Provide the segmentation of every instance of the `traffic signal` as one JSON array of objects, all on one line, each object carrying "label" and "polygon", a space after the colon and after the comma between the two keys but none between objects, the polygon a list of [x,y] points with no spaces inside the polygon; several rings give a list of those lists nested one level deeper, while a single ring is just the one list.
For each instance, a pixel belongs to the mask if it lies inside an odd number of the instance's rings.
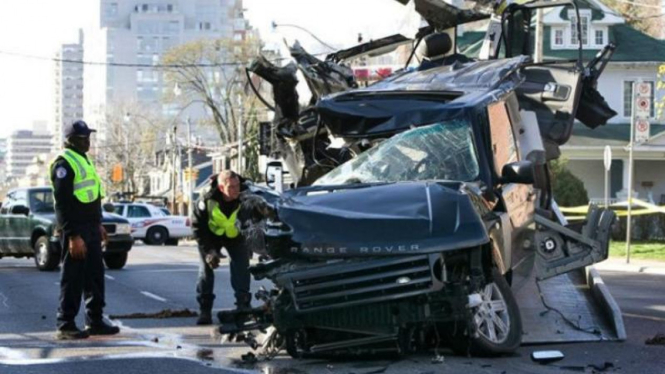
[{"label": "traffic signal", "polygon": [[112,171],[111,178],[112,182],[119,182],[123,181],[123,168],[121,164],[117,164],[113,166]]}]

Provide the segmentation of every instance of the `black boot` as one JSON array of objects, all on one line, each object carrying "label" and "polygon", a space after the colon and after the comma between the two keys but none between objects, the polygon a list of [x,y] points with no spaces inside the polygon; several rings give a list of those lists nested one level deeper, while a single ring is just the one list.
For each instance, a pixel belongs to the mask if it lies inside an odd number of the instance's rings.
[{"label": "black boot", "polygon": [[239,310],[247,310],[251,309],[251,294],[245,294],[247,295],[242,295],[237,297],[236,300],[236,309]]},{"label": "black boot", "polygon": [[91,335],[114,335],[120,333],[120,328],[116,326],[107,323],[102,320],[102,321],[95,322],[87,326],[86,327],[86,331]]},{"label": "black boot", "polygon": [[211,325],[212,323],[212,319],[211,308],[202,308],[200,311],[199,316],[196,322],[197,325]]},{"label": "black boot", "polygon": [[58,328],[55,337],[58,340],[74,340],[85,339],[89,337],[88,331],[80,330],[77,326],[72,324]]}]

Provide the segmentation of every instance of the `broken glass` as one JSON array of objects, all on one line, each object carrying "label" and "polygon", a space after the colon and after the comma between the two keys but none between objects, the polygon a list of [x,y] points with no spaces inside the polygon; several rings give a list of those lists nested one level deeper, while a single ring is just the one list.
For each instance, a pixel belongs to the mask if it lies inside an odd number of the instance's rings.
[{"label": "broken glass", "polygon": [[416,128],[394,136],[350,161],[341,165],[318,180],[315,185],[334,185],[358,183],[383,183],[388,182],[438,180],[459,181],[472,181],[478,177],[479,168],[470,125],[466,120],[452,120]]}]

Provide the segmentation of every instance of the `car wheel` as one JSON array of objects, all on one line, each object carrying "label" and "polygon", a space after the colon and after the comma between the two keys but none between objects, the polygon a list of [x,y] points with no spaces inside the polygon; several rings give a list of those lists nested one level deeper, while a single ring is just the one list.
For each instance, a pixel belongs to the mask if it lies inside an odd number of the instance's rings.
[{"label": "car wheel", "polygon": [[163,245],[168,239],[168,232],[165,228],[159,227],[153,227],[155,228],[150,228],[146,234],[146,240],[147,244],[152,245]]},{"label": "car wheel", "polygon": [[40,271],[49,271],[53,270],[57,268],[60,260],[56,253],[50,251],[49,246],[49,241],[47,236],[40,236],[35,242],[33,249],[34,249],[34,260],[37,267]]},{"label": "car wheel", "polygon": [[165,244],[171,246],[178,246],[179,240],[180,239],[169,239],[167,240],[166,240]]},{"label": "car wheel", "polygon": [[104,253],[104,261],[107,267],[107,268],[115,270],[118,269],[122,269],[125,265],[127,261],[128,257],[128,252],[122,253]]},{"label": "car wheel", "polygon": [[479,292],[481,303],[471,309],[472,317],[472,323],[476,331],[475,336],[470,336],[467,330],[451,336],[451,348],[458,354],[471,354],[475,356],[495,356],[514,352],[520,346],[522,335],[522,326],[520,312],[513,294],[506,280],[496,268],[492,273],[492,279]]}]

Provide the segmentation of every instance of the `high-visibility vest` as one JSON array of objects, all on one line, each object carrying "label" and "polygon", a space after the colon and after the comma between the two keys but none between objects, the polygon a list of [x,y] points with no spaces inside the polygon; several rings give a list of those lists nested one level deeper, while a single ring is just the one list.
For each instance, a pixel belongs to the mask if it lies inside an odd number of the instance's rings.
[{"label": "high-visibility vest", "polygon": [[[94,166],[88,159],[74,151],[66,148],[59,156],[66,160],[74,172],[74,179],[73,184],[74,196],[82,203],[90,203],[105,196],[105,191],[103,186]],[[51,168],[54,166],[52,162]]]},{"label": "high-visibility vest", "polygon": [[235,225],[240,207],[239,207],[232,213],[230,217],[225,216],[219,207],[219,204],[215,201],[211,199],[208,202],[208,207],[209,217],[208,226],[212,233],[218,236],[222,236],[226,235],[229,239],[235,238],[239,235],[239,231]]}]

